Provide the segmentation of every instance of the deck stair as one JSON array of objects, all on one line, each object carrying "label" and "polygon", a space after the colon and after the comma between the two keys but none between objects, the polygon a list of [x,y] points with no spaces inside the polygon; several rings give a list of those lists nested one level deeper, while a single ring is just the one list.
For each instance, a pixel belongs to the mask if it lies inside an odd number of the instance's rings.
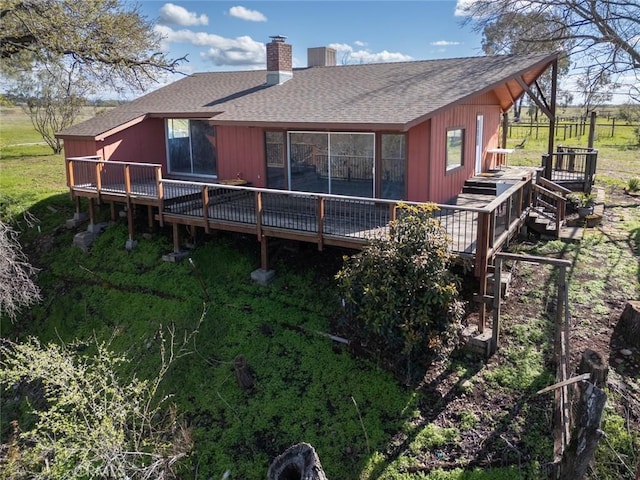
[{"label": "deck stair", "polygon": [[532,201],[527,214],[527,226],[536,233],[545,237],[549,237],[558,238],[566,222],[566,200],[567,196],[571,191],[554,182],[538,176],[536,183],[532,187]]},{"label": "deck stair", "polygon": [[527,218],[527,226],[538,234],[547,237],[557,237],[556,219],[554,212],[547,212],[544,208],[536,207],[532,207],[528,213]]},{"label": "deck stair", "polygon": [[465,181],[462,191],[462,193],[469,194],[491,195],[495,196],[497,192],[497,187],[495,181],[492,180],[488,181],[485,179],[474,177]]}]

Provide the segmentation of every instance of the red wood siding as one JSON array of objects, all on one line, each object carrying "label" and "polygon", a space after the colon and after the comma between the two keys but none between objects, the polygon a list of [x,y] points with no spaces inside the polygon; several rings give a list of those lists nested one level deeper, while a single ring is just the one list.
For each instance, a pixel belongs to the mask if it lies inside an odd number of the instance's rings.
[{"label": "red wood siding", "polygon": [[266,187],[266,181],[264,146],[264,132],[262,128],[250,127],[218,126],[216,128],[218,159],[218,179],[229,179],[242,178],[250,182],[257,187]]},{"label": "red wood siding", "polygon": [[430,119],[421,124],[410,129],[407,135],[407,201],[429,201],[429,196],[428,184],[429,166],[430,138]]},{"label": "red wood siding", "polygon": [[92,156],[97,155],[106,160],[162,164],[164,173],[166,173],[166,149],[164,119],[151,118],[115,134],[108,136],[102,141],[68,138],[64,140],[64,151],[65,157]]},{"label": "red wood siding", "polygon": [[93,139],[88,140],[84,139],[65,139],[63,144],[64,148],[64,153],[65,157],[71,157],[94,156],[98,154],[96,143]]},{"label": "red wood siding", "polygon": [[[497,146],[498,128],[500,121],[500,110],[498,105],[482,105],[474,104],[457,106],[434,117],[431,121],[431,142],[428,183],[429,200],[440,203],[445,203],[453,199],[462,190],[465,180],[474,175],[475,159],[476,125],[476,117],[479,113],[484,115],[484,152],[489,148]],[[448,171],[446,169],[446,132],[448,128],[464,128],[464,154],[462,166]],[[486,162],[490,161],[485,154],[483,169],[487,167]]]},{"label": "red wood siding", "polygon": [[158,118],[149,118],[122,131],[105,138],[103,142],[97,142],[99,148],[98,152],[104,159],[109,160],[131,162],[163,164],[163,173],[166,173],[167,161],[164,119]]}]

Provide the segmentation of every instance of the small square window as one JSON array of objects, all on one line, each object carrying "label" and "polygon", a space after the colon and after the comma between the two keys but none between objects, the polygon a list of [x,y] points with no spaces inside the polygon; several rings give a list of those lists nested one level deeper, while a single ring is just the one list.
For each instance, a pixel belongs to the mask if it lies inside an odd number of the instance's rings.
[{"label": "small square window", "polygon": [[463,165],[464,145],[464,129],[460,128],[453,129],[447,129],[446,148],[446,169],[449,170],[459,167]]}]

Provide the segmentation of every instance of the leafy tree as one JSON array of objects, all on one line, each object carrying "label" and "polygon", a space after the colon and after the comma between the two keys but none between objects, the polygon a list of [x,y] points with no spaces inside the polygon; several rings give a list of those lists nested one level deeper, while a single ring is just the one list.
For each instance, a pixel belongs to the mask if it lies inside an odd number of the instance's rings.
[{"label": "leafy tree", "polygon": [[[552,25],[550,12],[529,12],[525,10],[516,10],[507,12],[483,24],[481,30],[483,35],[482,42],[483,51],[488,55],[505,54],[524,54],[545,51],[569,50],[571,41],[567,40],[560,40],[544,43],[529,42],[528,39],[532,31],[548,28]],[[567,56],[561,56],[558,63],[558,74],[560,78],[567,73],[569,68],[569,62]],[[526,96],[522,96],[514,105],[514,116],[517,122],[522,116],[522,107]],[[546,74],[537,81],[545,92],[549,92],[551,85],[550,74]],[[531,104],[534,110],[536,109],[535,104]]]},{"label": "leafy tree", "polygon": [[429,361],[455,337],[454,333],[460,319],[462,310],[458,297],[456,278],[449,269],[451,255],[446,232],[432,214],[436,205],[429,204],[417,206],[405,205],[399,212],[399,219],[392,223],[389,238],[374,240],[355,256],[345,258],[344,266],[336,276],[339,288],[356,329],[362,338],[362,343],[376,346],[385,359],[401,359],[406,366],[407,379],[412,378],[412,367]]},{"label": "leafy tree", "polygon": [[459,13],[468,17],[464,23],[471,23],[477,31],[490,31],[494,26],[499,25],[509,31],[509,20],[523,14],[541,20],[518,33],[517,43],[526,43],[539,49],[554,50],[559,43],[571,58],[574,68],[591,68],[591,75],[601,76],[604,71],[611,75],[632,74],[636,79],[630,90],[637,89],[640,63],[640,44],[637,40],[640,35],[640,4],[635,0],[525,0],[516,2],[511,0],[475,0],[459,6]]},{"label": "leafy tree", "polygon": [[112,87],[131,86],[142,89],[162,72],[175,72],[183,59],[169,59],[160,50],[161,36],[153,31],[153,24],[142,17],[138,6],[116,0],[94,0],[86,2],[71,0],[3,0],[0,4],[0,56],[4,67],[20,68],[32,64],[47,65],[61,62],[81,70],[84,77]]},{"label": "leafy tree", "polygon": [[120,0],[0,0],[0,65],[3,78],[13,81],[17,93],[23,95],[29,91],[27,109],[35,127],[57,154],[62,147],[52,134],[75,122],[82,97],[99,90],[143,90],[165,73],[176,73],[179,65],[185,58],[169,59],[160,50],[161,36],[153,30],[153,24],[142,16],[137,6]]},{"label": "leafy tree", "polygon": [[0,315],[6,315],[14,322],[20,309],[39,302],[41,298],[40,290],[33,280],[36,270],[29,262],[20,245],[17,232],[8,224],[0,221]]},{"label": "leafy tree", "polygon": [[[94,354],[85,353],[94,346],[42,344],[33,338],[23,343],[14,343],[4,340],[0,344],[0,383],[5,391],[3,399],[5,409],[10,407],[9,403],[27,398],[30,416],[21,424],[13,420],[13,436],[0,454],[0,462],[3,466],[2,478],[21,479],[113,478],[148,479],[176,479],[179,465],[192,449],[191,431],[177,418],[175,410],[163,408],[167,397],[158,398],[160,382],[175,357],[174,348],[164,349],[165,341],[161,341],[162,365],[157,376],[149,381],[133,378],[124,382],[119,378],[120,372],[128,360],[111,352],[105,344],[96,342]],[[7,398],[10,390],[12,400]]]}]

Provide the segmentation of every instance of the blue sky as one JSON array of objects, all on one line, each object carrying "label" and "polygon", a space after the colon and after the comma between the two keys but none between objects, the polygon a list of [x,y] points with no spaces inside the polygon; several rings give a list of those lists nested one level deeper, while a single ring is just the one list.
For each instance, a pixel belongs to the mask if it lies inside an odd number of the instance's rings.
[{"label": "blue sky", "polygon": [[271,35],[284,35],[293,47],[294,67],[305,67],[307,47],[332,46],[338,50],[338,63],[367,63],[481,55],[481,37],[469,28],[460,26],[463,18],[456,15],[457,0],[387,1],[246,1],[241,2],[213,1],[166,1],[144,0],[140,4],[142,13],[157,24],[156,28],[165,38],[163,50],[172,57],[188,56],[189,62],[182,67],[185,72],[258,69],[265,69],[264,47]]}]

